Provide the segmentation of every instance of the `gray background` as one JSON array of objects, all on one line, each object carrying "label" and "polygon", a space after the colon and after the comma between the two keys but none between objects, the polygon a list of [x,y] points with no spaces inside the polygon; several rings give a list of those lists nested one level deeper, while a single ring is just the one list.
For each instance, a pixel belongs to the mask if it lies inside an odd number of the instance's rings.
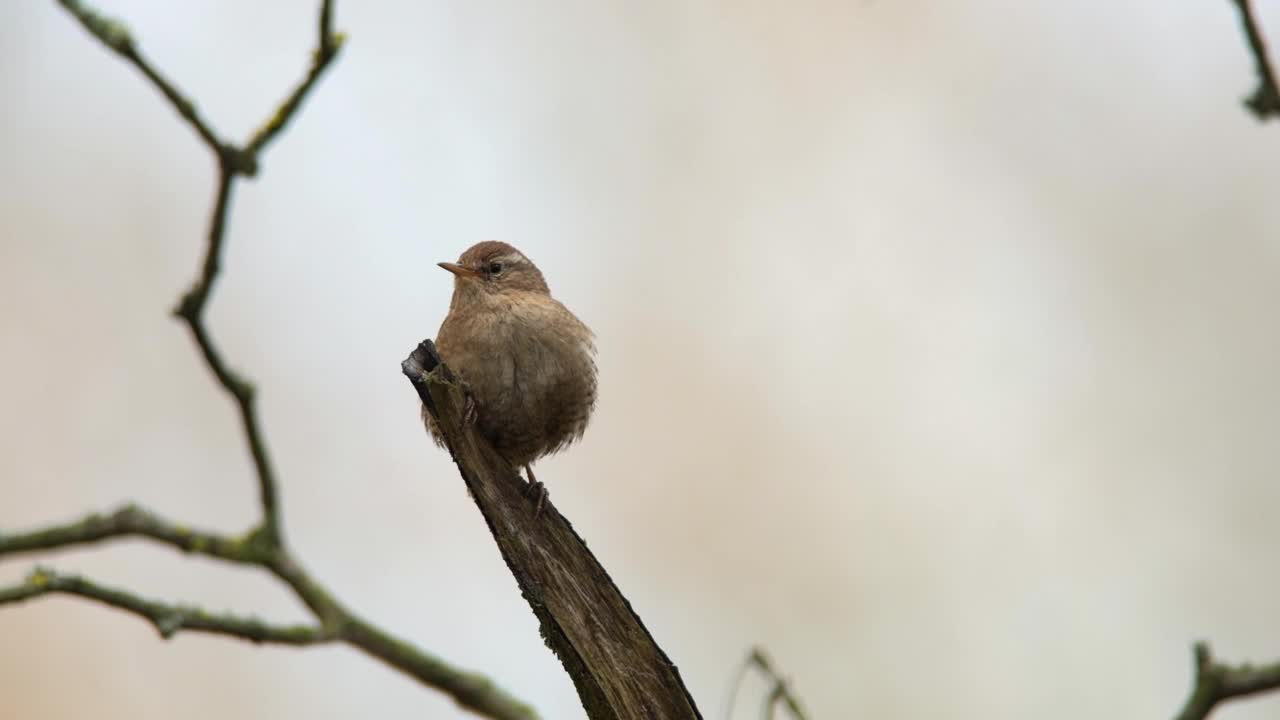
[{"label": "gray background", "polygon": [[[447,456],[427,441],[398,361],[444,317],[450,279],[433,265],[483,238],[510,240],[543,267],[556,294],[599,333],[602,405],[582,445],[540,465],[539,474],[675,661],[708,717],[720,717],[731,673],[752,643],[766,645],[817,717],[1167,717],[1189,688],[1189,643],[1204,636],[1228,659],[1280,657],[1278,362],[1280,123],[1260,127],[1238,104],[1255,79],[1230,3],[770,2],[340,2],[336,25],[351,37],[337,65],[234,203],[224,281],[211,304],[210,327],[232,361],[260,384],[263,416],[282,481],[286,529],[303,561],[348,604],[454,662],[486,672],[552,718],[582,717],[572,686],[546,648]],[[24,529],[135,499],[171,516],[232,533],[249,526],[257,497],[233,413],[168,310],[195,274],[212,191],[212,159],[152,88],[51,2],[0,3],[0,328],[4,349],[0,388],[0,529]],[[13,718],[461,717],[450,702],[346,648],[279,650],[189,634],[165,644],[139,619],[57,597],[0,611],[0,696]],[[130,2],[103,7],[130,23],[145,49],[227,135],[244,139],[299,77],[314,43],[314,2]],[[54,557],[54,565],[159,597],[301,620],[298,603],[262,575],[130,543]],[[1276,716],[1277,699],[1234,704],[1220,714],[1235,720]],[[33,560],[0,562],[0,581],[18,582]],[[747,686],[739,717],[754,717],[762,685]],[[1280,43],[1280,5],[1264,2],[1263,19]]]}]

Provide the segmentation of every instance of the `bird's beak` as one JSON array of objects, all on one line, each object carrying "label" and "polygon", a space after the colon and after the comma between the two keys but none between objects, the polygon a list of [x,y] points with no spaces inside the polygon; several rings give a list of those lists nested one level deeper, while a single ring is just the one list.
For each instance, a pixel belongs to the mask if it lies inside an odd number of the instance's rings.
[{"label": "bird's beak", "polygon": [[454,263],[442,262],[437,265],[460,278],[477,277],[481,274],[477,271]]}]

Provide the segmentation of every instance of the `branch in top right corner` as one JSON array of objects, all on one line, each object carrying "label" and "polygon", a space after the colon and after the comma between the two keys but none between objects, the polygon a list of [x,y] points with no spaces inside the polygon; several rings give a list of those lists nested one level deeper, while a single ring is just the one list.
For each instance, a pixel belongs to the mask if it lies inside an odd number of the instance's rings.
[{"label": "branch in top right corner", "polygon": [[1261,122],[1272,116],[1280,116],[1280,88],[1268,54],[1266,43],[1253,10],[1250,0],[1233,0],[1240,14],[1242,27],[1255,62],[1256,70],[1259,80],[1258,88],[1243,102]]},{"label": "branch in top right corner", "polygon": [[1259,666],[1247,664],[1233,666],[1214,661],[1207,643],[1196,643],[1194,650],[1195,670],[1195,682],[1191,695],[1175,720],[1205,720],[1217,704],[1231,699],[1280,689],[1280,662]]}]

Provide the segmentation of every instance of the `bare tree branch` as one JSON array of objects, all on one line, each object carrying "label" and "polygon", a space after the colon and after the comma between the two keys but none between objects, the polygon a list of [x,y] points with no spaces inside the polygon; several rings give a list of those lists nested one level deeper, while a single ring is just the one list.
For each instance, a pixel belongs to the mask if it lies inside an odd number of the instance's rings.
[{"label": "bare tree branch", "polygon": [[440,360],[432,342],[427,339],[402,363],[402,370],[444,433],[452,456],[503,557],[540,624],[544,640],[561,661],[573,681],[591,720],[681,720],[701,717],[676,668],[655,641],[629,603],[568,521],[547,501],[539,514],[525,482],[473,427],[463,422],[464,394],[455,376]]},{"label": "bare tree branch", "polygon": [[178,112],[213,151],[221,153],[225,146],[207,122],[200,115],[195,105],[156,69],[137,48],[129,29],[119,21],[104,16],[78,0],[58,0],[85,28],[105,45],[137,67],[158,90],[165,96]]},{"label": "bare tree branch", "polygon": [[1255,667],[1249,664],[1231,666],[1215,661],[1207,644],[1201,641],[1194,646],[1195,680],[1191,695],[1175,720],[1202,720],[1208,717],[1216,705],[1232,699],[1269,691],[1280,689],[1280,662]]},{"label": "bare tree branch", "polygon": [[774,668],[772,663],[762,649],[754,648],[750,657],[750,661],[764,672],[774,684],[768,699],[769,717],[773,717],[773,708],[781,703],[798,720],[807,720],[807,716],[801,707],[798,700],[790,691],[787,680],[780,675]]},{"label": "bare tree branch", "polygon": [[319,40],[306,76],[242,148],[222,141],[189,100],[142,55],[127,28],[77,0],[58,0],[94,37],[135,66],[168,100],[217,157],[219,176],[200,274],[173,312],[187,323],[205,362],[221,387],[235,400],[257,477],[262,511],[261,521],[246,534],[234,537],[187,528],[132,504],[107,515],[92,514],[78,521],[18,534],[0,534],[0,557],[67,548],[119,538],[140,537],[187,552],[265,569],[291,588],[320,625],[274,626],[250,617],[211,613],[195,607],[164,604],[78,577],[38,568],[23,584],[0,589],[0,605],[22,602],[55,593],[79,596],[145,618],[166,638],[181,630],[220,634],[252,641],[301,645],[341,641],[448,695],[469,711],[500,720],[537,720],[536,712],[482,675],[457,668],[374,625],[349,610],[304,570],[285,545],[281,524],[276,480],[255,404],[255,388],[228,365],[213,341],[204,322],[204,312],[218,274],[235,178],[255,175],[260,152],[283,131],[342,47],[344,37],[332,31],[332,0],[322,0],[318,22]]},{"label": "bare tree branch", "polygon": [[1264,121],[1274,115],[1280,115],[1280,91],[1264,38],[1252,7],[1250,0],[1232,0],[1239,11],[1242,27],[1255,62],[1259,83],[1257,89],[1243,102],[1259,120]]},{"label": "bare tree branch", "polygon": [[754,648],[741,665],[731,686],[726,712],[726,720],[731,720],[734,710],[735,702],[743,680],[748,670],[754,668],[762,672],[771,683],[771,687],[762,704],[761,715],[766,720],[772,720],[775,716],[776,709],[780,704],[787,709],[796,720],[807,720],[807,716],[796,697],[792,693],[785,678],[775,671],[773,664],[761,647]]},{"label": "bare tree branch", "polygon": [[[261,643],[304,645],[343,642],[454,698],[456,703],[480,715],[501,720],[536,720],[538,716],[529,706],[514,698],[481,674],[460,670],[390,634],[344,608],[300,570],[298,580],[313,587],[312,599],[323,598],[324,607],[314,614],[326,620],[320,625],[277,626],[249,617],[211,613],[197,607],[173,605],[145,599],[126,591],[107,587],[77,576],[63,575],[46,568],[36,568],[21,585],[0,589],[0,605],[13,604],[51,594],[75,595],[149,619],[165,640],[182,630],[218,634]],[[134,511],[148,518],[137,533],[126,525],[113,529],[108,519],[94,515],[82,522],[36,533],[5,538],[0,555],[43,549],[53,549],[138,534],[193,552],[199,552],[235,563],[258,565],[276,573],[269,560],[255,561],[253,544],[237,545],[237,541],[202,533],[189,533],[135,507]],[[126,508],[112,517],[137,517]],[[60,542],[51,545],[50,535],[60,535]]]},{"label": "bare tree branch", "polygon": [[203,555],[239,564],[266,566],[271,551],[250,534],[242,538],[231,538],[208,532],[195,531],[186,526],[170,522],[136,505],[129,504],[108,515],[92,514],[77,521],[19,534],[0,534],[0,558],[38,551],[62,549],[130,536],[143,537],[171,546],[184,552]]},{"label": "bare tree branch", "polygon": [[194,606],[171,605],[143,598],[126,591],[103,586],[79,576],[59,574],[47,568],[36,568],[21,585],[0,589],[0,605],[17,603],[45,595],[62,593],[89,599],[138,616],[150,621],[162,638],[168,639],[181,630],[229,636],[253,642],[293,645],[310,645],[330,642],[336,638],[332,631],[323,627],[303,625],[283,626],[270,625],[255,618],[224,614],[215,614]]},{"label": "bare tree branch", "polygon": [[[370,623],[341,604],[330,591],[313,579],[284,548],[272,546],[257,529],[237,538],[178,525],[136,505],[128,505],[108,515],[92,514],[74,522],[23,533],[0,535],[0,558],[70,548],[130,537],[145,538],[184,552],[264,569],[288,585],[321,623],[317,626],[274,627],[249,618],[214,615],[192,608],[176,607],[142,599],[123,591],[100,587],[89,581],[39,569],[21,586],[0,590],[0,606],[53,593],[78,595],[146,617],[156,623],[158,618],[171,625],[176,618],[182,621],[174,630],[185,629],[242,637],[257,641],[300,645],[339,641],[346,643],[433,688],[452,696],[459,704],[483,716],[507,720],[531,720],[538,717],[533,710],[478,673],[461,670]],[[157,625],[164,637],[172,635]]]},{"label": "bare tree branch", "polygon": [[263,147],[276,137],[284,128],[330,63],[336,56],[345,40],[345,35],[332,33],[332,0],[323,0],[320,13],[318,46],[314,53],[312,65],[303,81],[281,104],[278,109],[247,143],[244,152],[251,157],[256,157]]},{"label": "bare tree branch", "polygon": [[258,479],[263,513],[262,530],[269,541],[278,544],[283,538],[275,476],[254,404],[256,388],[229,367],[222,358],[204,323],[204,311],[218,274],[234,183],[236,175],[253,176],[258,172],[260,153],[284,128],[301,107],[302,103],[340,51],[346,37],[332,32],[332,0],[323,0],[320,11],[319,36],[311,65],[304,79],[242,148],[221,140],[189,99],[142,55],[127,27],[118,21],[107,18],[78,0],[58,0],[92,34],[139,69],[196,131],[218,160],[219,178],[207,240],[207,248],[199,278],[183,296],[174,313],[186,321],[207,364],[224,390],[236,401]]}]

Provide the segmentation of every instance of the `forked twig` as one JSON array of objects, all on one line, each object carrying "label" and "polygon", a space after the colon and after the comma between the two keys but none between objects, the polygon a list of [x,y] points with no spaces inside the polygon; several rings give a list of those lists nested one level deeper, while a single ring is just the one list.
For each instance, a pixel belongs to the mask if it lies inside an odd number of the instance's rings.
[{"label": "forked twig", "polygon": [[726,709],[725,720],[732,720],[737,695],[740,691],[742,682],[749,670],[754,669],[761,671],[771,684],[769,691],[766,695],[761,707],[761,716],[767,720],[772,720],[779,705],[786,708],[796,720],[809,720],[798,699],[791,691],[788,681],[775,670],[773,664],[761,647],[755,647],[739,667],[731,687]]},{"label": "forked twig", "polygon": [[98,40],[132,64],[159,90],[217,158],[219,175],[200,274],[173,311],[186,323],[205,362],[219,384],[235,401],[257,478],[263,517],[249,532],[237,537],[192,530],[132,504],[108,515],[91,515],[78,521],[18,534],[0,534],[0,557],[71,547],[126,537],[140,537],[187,552],[266,570],[291,588],[316,619],[317,625],[275,625],[250,617],[208,612],[196,606],[166,604],[80,577],[38,567],[22,584],[0,589],[0,605],[14,604],[58,593],[82,597],[147,619],[165,639],[181,631],[218,634],[256,642],[296,645],[344,642],[453,697],[460,705],[480,715],[503,720],[530,720],[538,717],[534,710],[479,674],[459,669],[384,631],[350,611],[304,570],[285,544],[276,479],[255,403],[255,387],[227,364],[208,331],[204,313],[219,272],[235,179],[256,175],[262,150],[283,131],[342,48],[344,37],[332,31],[332,0],[321,2],[318,40],[307,75],[242,147],[221,140],[193,103],[142,54],[127,27],[76,0],[57,0]]},{"label": "forked twig", "polygon": [[1237,8],[1250,50],[1253,57],[1258,78],[1258,86],[1244,102],[1259,120],[1265,120],[1274,115],[1280,115],[1280,88],[1269,55],[1266,43],[1252,7],[1250,0],[1232,0]]},{"label": "forked twig", "polygon": [[1205,720],[1217,704],[1233,699],[1268,691],[1280,689],[1280,662],[1256,667],[1248,664],[1233,666],[1214,661],[1208,644],[1200,641],[1194,648],[1195,679],[1191,695],[1175,720]]}]

